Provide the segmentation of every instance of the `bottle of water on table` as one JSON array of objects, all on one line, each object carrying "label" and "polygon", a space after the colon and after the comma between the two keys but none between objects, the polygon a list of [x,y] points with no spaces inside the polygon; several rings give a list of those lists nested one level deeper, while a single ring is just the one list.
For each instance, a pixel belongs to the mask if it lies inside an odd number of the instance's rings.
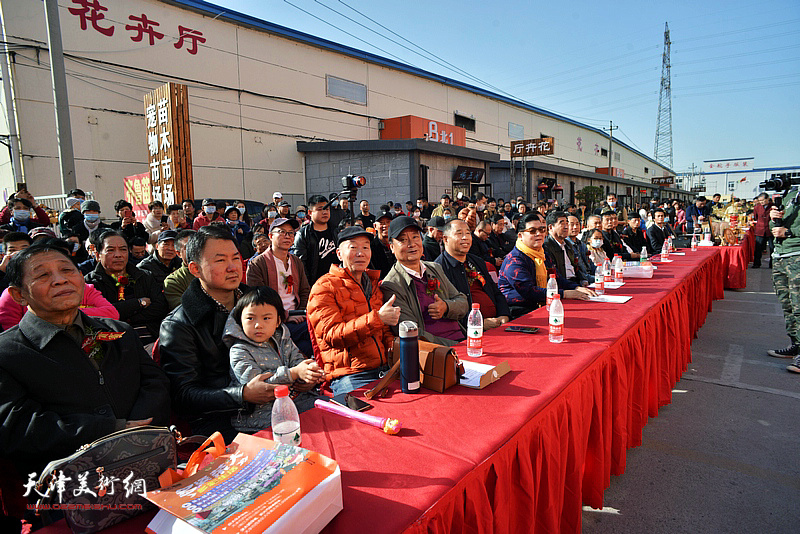
[{"label": "bottle of water on table", "polygon": [[549,314],[549,341],[553,343],[561,343],[564,338],[563,332],[564,320],[564,310],[561,302],[560,295],[556,294],[550,307]]},{"label": "bottle of water on table", "polygon": [[301,434],[299,416],[293,401],[289,396],[289,387],[286,385],[280,385],[275,388],[275,400],[272,407],[271,418],[271,423],[273,435],[273,440],[282,444],[287,444],[300,447],[301,443]]},{"label": "bottle of water on table", "polygon": [[605,285],[604,281],[603,264],[601,263],[596,263],[595,280],[595,293],[598,295],[603,295],[604,293]]},{"label": "bottle of water on table", "polygon": [[474,302],[467,321],[467,356],[475,358],[482,356],[483,352],[482,346],[483,326],[483,318],[480,309],[480,305]]},{"label": "bottle of water on table", "polygon": [[555,274],[550,274],[548,280],[546,288],[546,306],[548,310],[555,294],[558,294],[558,288]]},{"label": "bottle of water on table", "polygon": [[663,245],[662,244],[661,257],[661,261],[667,261],[669,257],[669,244],[668,240],[665,239]]}]

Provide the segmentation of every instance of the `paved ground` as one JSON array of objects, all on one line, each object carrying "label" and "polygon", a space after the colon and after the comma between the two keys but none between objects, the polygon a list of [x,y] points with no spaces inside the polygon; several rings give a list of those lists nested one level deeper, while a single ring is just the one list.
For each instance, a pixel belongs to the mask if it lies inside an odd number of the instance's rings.
[{"label": "paved ground", "polygon": [[675,386],[672,404],[662,408],[659,415],[645,426],[642,446],[628,451],[626,473],[614,478],[605,493],[605,508],[600,511],[583,508],[583,531],[587,533],[800,533],[800,376],[784,370],[789,361],[767,357],[766,349],[788,346],[781,309],[771,287],[771,272],[765,265],[760,270],[748,269],[748,288],[725,292],[725,300],[717,301],[692,346],[693,362],[681,381]]}]

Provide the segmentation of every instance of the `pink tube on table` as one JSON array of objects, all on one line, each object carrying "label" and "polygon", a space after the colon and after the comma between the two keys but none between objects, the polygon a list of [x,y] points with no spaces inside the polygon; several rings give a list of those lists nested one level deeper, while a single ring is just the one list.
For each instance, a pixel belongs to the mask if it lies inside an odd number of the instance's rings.
[{"label": "pink tube on table", "polygon": [[362,413],[334,403],[319,399],[315,401],[315,406],[323,410],[337,414],[381,429],[386,433],[392,435],[396,434],[402,429],[402,425],[398,420],[389,418],[383,418]]}]

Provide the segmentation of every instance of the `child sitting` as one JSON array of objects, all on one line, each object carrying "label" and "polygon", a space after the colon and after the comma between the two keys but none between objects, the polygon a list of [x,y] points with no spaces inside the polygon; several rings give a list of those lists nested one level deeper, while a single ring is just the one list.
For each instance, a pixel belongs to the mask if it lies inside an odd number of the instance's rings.
[{"label": "child sitting", "polygon": [[[230,347],[230,363],[234,382],[243,385],[263,373],[272,373],[267,382],[277,384],[295,384],[291,389],[303,391],[293,399],[299,413],[312,408],[317,395],[309,392],[310,388],[323,379],[322,371],[313,359],[306,359],[292,341],[288,328],[284,325],[285,313],[280,295],[272,288],[261,286],[253,289],[240,298],[227,320],[223,337],[224,342]],[[252,414],[239,416],[233,420],[234,427],[241,432],[255,432],[271,426],[272,401],[262,405],[258,405]]]}]

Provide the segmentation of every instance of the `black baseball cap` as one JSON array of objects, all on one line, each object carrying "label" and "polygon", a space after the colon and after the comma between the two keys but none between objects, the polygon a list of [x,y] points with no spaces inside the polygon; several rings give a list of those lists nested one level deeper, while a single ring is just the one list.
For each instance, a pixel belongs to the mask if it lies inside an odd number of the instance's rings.
[{"label": "black baseball cap", "polygon": [[161,242],[169,240],[175,240],[177,236],[177,232],[173,230],[165,230],[160,233],[157,242]]},{"label": "black baseball cap", "polygon": [[393,239],[397,238],[402,232],[405,229],[412,226],[421,232],[422,230],[416,220],[408,216],[400,216],[393,219],[389,226],[388,238]]},{"label": "black baseball cap", "polygon": [[382,211],[376,218],[375,221],[379,221],[381,219],[386,218],[390,219],[390,221],[394,219],[394,215],[390,212],[386,211]]},{"label": "black baseball cap", "polygon": [[357,226],[351,226],[344,229],[338,234],[337,244],[341,244],[342,242],[363,236],[364,237],[371,238],[373,234],[371,234],[361,227],[356,225]]},{"label": "black baseball cap", "polygon": [[435,216],[430,218],[426,226],[430,228],[435,228],[441,231],[445,224],[444,218],[440,216]]}]

